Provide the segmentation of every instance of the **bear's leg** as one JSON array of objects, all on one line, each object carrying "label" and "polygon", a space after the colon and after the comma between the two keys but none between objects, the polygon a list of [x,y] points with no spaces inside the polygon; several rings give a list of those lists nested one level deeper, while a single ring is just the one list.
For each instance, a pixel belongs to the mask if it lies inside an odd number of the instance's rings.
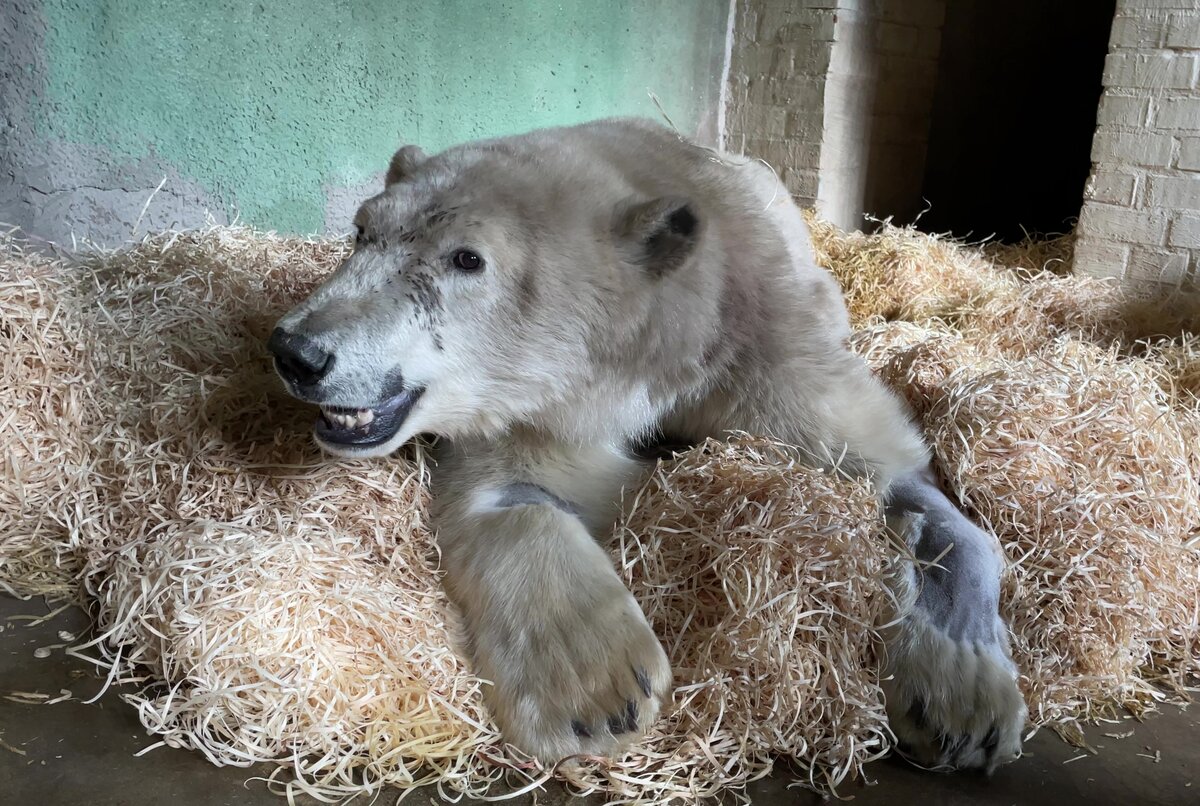
[{"label": "bear's leg", "polygon": [[448,593],[460,611],[473,672],[491,683],[483,688],[488,707],[507,741],[549,763],[573,754],[610,754],[639,736],[655,718],[671,684],[668,660],[641,610],[585,524],[611,523],[623,484],[639,467],[617,451],[528,444],[515,438],[504,444],[442,445],[434,475],[434,514]]},{"label": "bear's leg", "polygon": [[999,614],[999,585],[1003,562],[994,539],[966,518],[940,490],[929,471],[923,471],[895,480],[887,491],[885,504],[889,524],[905,541],[916,561],[902,570],[898,586],[905,617],[889,634],[884,682],[890,723],[905,753],[918,763],[943,768],[991,770],[1019,754],[1026,710],[1017,682],[1017,670],[1010,657],[1007,628]]},{"label": "bear's leg", "polygon": [[927,447],[900,400],[876,379],[862,361],[832,340],[818,360],[775,365],[766,372],[729,383],[701,402],[679,412],[664,425],[664,431],[695,439],[736,431],[770,434],[805,450],[817,467],[837,466],[843,474],[869,476],[880,490],[894,531],[903,536],[918,562],[896,575],[896,597],[902,609],[886,636],[888,661],[884,683],[892,729],[915,760],[940,767],[991,769],[1017,754],[1026,711],[1008,652],[1007,631],[998,611],[1000,562],[991,537],[973,524],[941,493],[929,472]]}]

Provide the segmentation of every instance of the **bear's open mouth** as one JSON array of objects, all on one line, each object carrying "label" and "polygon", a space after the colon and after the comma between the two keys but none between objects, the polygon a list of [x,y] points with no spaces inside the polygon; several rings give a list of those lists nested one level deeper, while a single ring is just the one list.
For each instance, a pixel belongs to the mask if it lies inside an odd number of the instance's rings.
[{"label": "bear's open mouth", "polygon": [[361,408],[323,405],[314,426],[316,438],[326,443],[367,447],[381,444],[394,437],[406,419],[413,406],[424,392],[424,388],[412,388],[404,391],[379,405]]}]

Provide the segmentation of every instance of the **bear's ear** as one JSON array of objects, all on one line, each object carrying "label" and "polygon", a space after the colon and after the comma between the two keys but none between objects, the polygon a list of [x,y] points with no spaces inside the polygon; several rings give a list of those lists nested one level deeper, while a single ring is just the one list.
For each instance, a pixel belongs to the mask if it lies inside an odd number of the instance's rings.
[{"label": "bear's ear", "polygon": [[670,196],[647,201],[625,201],[617,206],[614,219],[614,232],[621,255],[628,262],[643,266],[658,277],[682,265],[693,251],[699,238],[702,223],[690,202],[685,198]]},{"label": "bear's ear", "polygon": [[406,145],[397,150],[391,159],[384,184],[388,187],[409,177],[426,159],[426,155],[420,147],[413,145]]}]

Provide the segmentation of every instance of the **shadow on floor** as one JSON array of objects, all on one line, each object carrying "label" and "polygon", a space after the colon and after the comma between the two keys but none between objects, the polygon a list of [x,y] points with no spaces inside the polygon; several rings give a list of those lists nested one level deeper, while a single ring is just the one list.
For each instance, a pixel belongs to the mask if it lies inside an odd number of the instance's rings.
[{"label": "shadow on floor", "polygon": [[[133,710],[112,691],[90,706],[82,703],[100,689],[101,682],[87,664],[56,649],[44,660],[34,656],[37,648],[63,643],[59,631],[81,634],[88,628],[84,613],[72,607],[38,625],[14,616],[40,616],[52,610],[39,600],[21,601],[0,595],[0,698],[15,692],[33,692],[58,697],[63,689],[71,692],[71,699],[51,705],[18,703],[0,699],[0,802],[17,806],[285,806],[287,801],[269,792],[261,780],[273,767],[215,768],[196,753],[163,747],[136,758],[135,754],[152,743]],[[882,804],[1021,806],[1088,804],[1200,804],[1200,721],[1192,713],[1172,708],[1143,722],[1128,719],[1119,724],[1087,729],[1087,741],[1100,752],[1094,756],[1074,749],[1044,730],[1027,743],[1025,756],[990,779],[971,775],[929,775],[898,761],[882,761],[867,768],[875,785],[851,784],[839,791],[859,806]],[[764,806],[806,806],[823,802],[809,791],[787,788],[788,776],[778,775],[753,785],[749,793],[754,803]],[[405,799],[405,803],[438,803],[431,789]],[[570,799],[558,791],[537,798],[540,804],[555,804]],[[523,797],[506,803],[527,806],[533,800]],[[1127,739],[1104,735],[1130,733]]]}]

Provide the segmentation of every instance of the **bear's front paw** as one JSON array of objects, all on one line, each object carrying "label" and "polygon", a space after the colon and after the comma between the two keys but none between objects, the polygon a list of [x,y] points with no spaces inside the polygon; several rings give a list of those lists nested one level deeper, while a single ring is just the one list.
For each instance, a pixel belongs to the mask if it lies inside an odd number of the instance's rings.
[{"label": "bear's front paw", "polygon": [[668,696],[671,676],[667,657],[632,596],[622,587],[599,598],[574,596],[567,591],[547,596],[534,611],[493,620],[492,627],[473,635],[478,674],[494,684],[484,689],[486,699],[505,739],[546,763],[577,754],[611,755],[636,740],[657,717],[662,701]]},{"label": "bear's front paw", "polygon": [[[915,762],[936,769],[976,769],[991,773],[998,766],[1019,757],[1027,710],[1017,683],[1018,671],[1009,656],[1005,637],[993,641],[952,639],[918,612],[905,619],[896,640],[888,644],[889,663],[883,684],[890,724],[899,742],[901,754]],[[1004,635],[1004,624],[997,617],[995,627],[997,637]]]}]

